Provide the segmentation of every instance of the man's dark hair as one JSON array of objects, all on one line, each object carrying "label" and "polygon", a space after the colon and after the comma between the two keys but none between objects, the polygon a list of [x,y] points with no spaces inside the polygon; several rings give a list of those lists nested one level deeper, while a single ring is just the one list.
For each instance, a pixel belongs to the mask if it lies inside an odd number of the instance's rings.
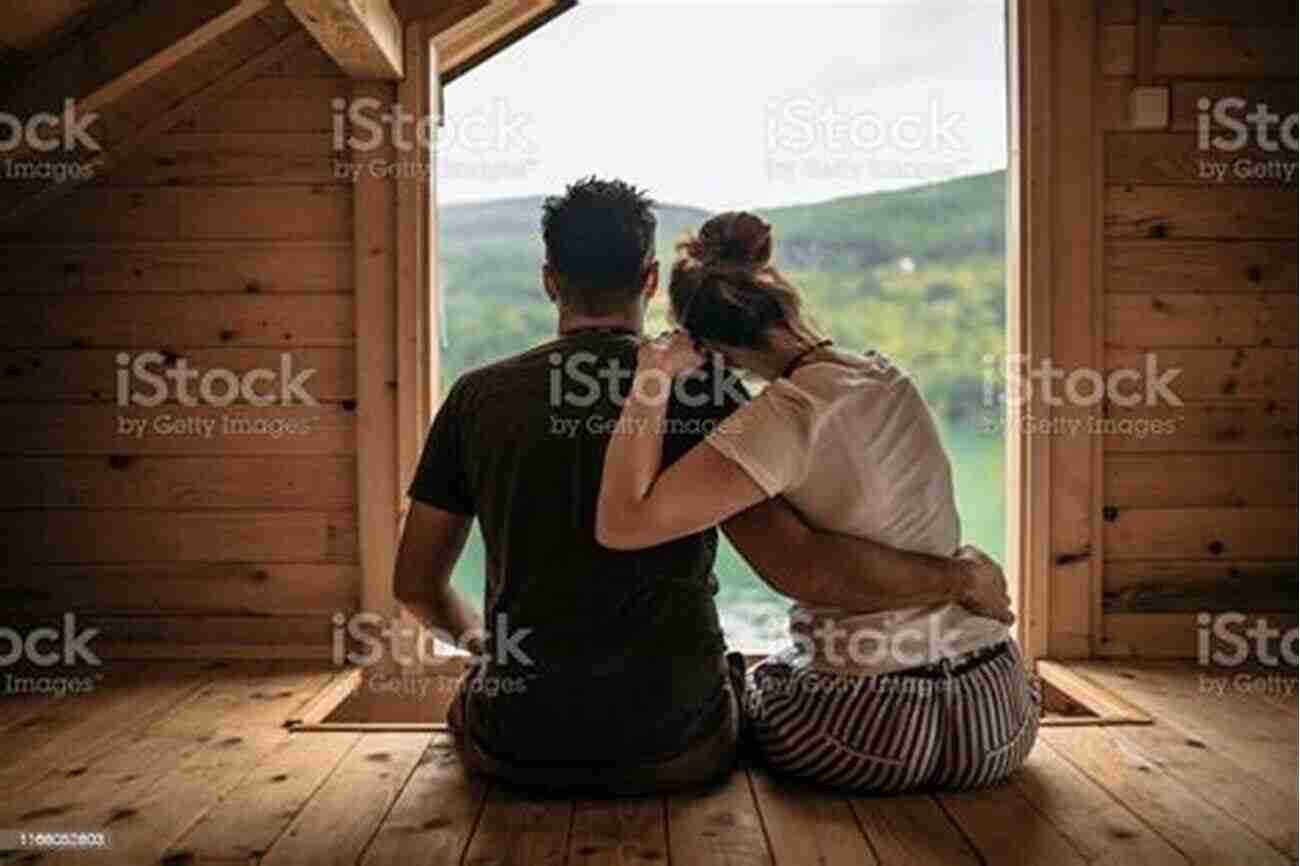
[{"label": "man's dark hair", "polygon": [[645,192],[621,180],[602,180],[593,176],[579,180],[567,187],[563,196],[548,196],[543,205],[542,228],[548,264],[559,277],[561,298],[566,306],[586,315],[603,315],[621,310],[635,299],[641,288],[641,275],[653,256],[656,222],[652,209],[654,203]]}]

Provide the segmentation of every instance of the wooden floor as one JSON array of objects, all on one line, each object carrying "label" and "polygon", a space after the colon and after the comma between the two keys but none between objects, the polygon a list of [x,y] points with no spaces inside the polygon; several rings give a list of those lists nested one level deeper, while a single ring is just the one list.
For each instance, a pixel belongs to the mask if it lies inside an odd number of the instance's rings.
[{"label": "wooden floor", "polygon": [[983,791],[874,799],[848,798],[783,783],[756,769],[737,773],[717,789],[664,799],[600,802],[526,799],[463,776],[446,735],[423,733],[289,733],[284,727],[335,675],[317,664],[283,662],[147,663],[109,667],[93,681],[94,691],[74,697],[0,697],[0,830],[107,830],[114,844],[111,852],[0,852],[2,863],[149,864],[468,864],[628,864],[681,866],[843,864],[1210,864],[1294,864],[1297,852],[1297,715],[1294,679],[1241,681],[1182,664],[1089,663],[1080,670],[1157,717],[1152,726],[1046,728],[1027,766],[1008,784]]}]

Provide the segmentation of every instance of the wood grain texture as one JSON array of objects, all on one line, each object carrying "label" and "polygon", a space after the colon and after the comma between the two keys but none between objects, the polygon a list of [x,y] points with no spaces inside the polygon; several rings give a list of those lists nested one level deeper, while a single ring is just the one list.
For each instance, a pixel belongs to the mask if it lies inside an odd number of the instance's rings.
[{"label": "wood grain texture", "polygon": [[52,510],[9,512],[0,535],[11,563],[135,562],[237,560],[283,562],[355,562],[357,554],[356,519],[353,511],[265,511],[181,512]]},{"label": "wood grain texture", "polygon": [[[1253,145],[1229,152],[1202,148],[1195,133],[1189,132],[1111,132],[1105,138],[1105,179],[1108,184],[1186,185],[1220,188],[1236,186],[1294,188],[1296,175],[1260,173],[1252,165],[1279,161],[1294,163],[1294,155],[1285,150],[1269,152]],[[1221,171],[1215,166],[1227,164]]]},{"label": "wood grain texture", "polygon": [[5,233],[8,238],[30,240],[159,240],[344,240],[351,234],[350,190],[332,184],[307,186],[264,186],[253,196],[241,187],[83,187],[74,198],[68,199]]},{"label": "wood grain texture", "polygon": [[484,780],[467,774],[460,762],[450,736],[438,733],[432,739],[426,751],[366,850],[360,866],[438,866],[445,863],[459,863],[477,826],[488,788]]},{"label": "wood grain texture", "polygon": [[[1155,67],[1155,75],[1171,77],[1213,76],[1227,78],[1284,77],[1293,73],[1296,65],[1296,32],[1294,27],[1204,24],[1164,24],[1158,28]],[[1124,24],[1110,24],[1103,27],[1101,33],[1101,72],[1107,76],[1122,76],[1134,73],[1136,26]]]},{"label": "wood grain texture", "polygon": [[1298,438],[1297,407],[1295,403],[1269,402],[1234,405],[1188,402],[1181,406],[1125,407],[1108,406],[1103,435],[1106,452],[1144,453],[1281,451],[1295,448]]},{"label": "wood grain texture", "polygon": [[1107,559],[1181,559],[1218,557],[1280,559],[1292,557],[1297,533],[1297,510],[1292,507],[1223,508],[1204,507],[1120,509],[1114,519],[1105,523]]},{"label": "wood grain texture", "polygon": [[1246,188],[1236,187],[1212,188],[1181,186],[1126,186],[1107,186],[1105,208],[1105,233],[1109,237],[1191,239],[1202,238],[1225,239],[1270,239],[1293,240],[1298,233],[1294,207],[1295,191],[1281,188]]},{"label": "wood grain texture", "polygon": [[379,733],[366,735],[344,758],[261,861],[268,866],[319,866],[323,864],[352,864],[358,861],[415,770],[427,759],[432,735],[409,733]]},{"label": "wood grain texture", "polygon": [[1112,347],[1282,347],[1297,345],[1297,296],[1276,294],[1247,295],[1135,294],[1117,294],[1106,297],[1106,343]]},{"label": "wood grain texture", "polygon": [[672,796],[668,802],[671,862],[677,866],[713,866],[720,863],[736,866],[773,866],[774,862],[764,832],[758,809],[745,773],[735,772],[725,782],[703,791]]},{"label": "wood grain texture", "polygon": [[304,296],[246,294],[242,295],[89,296],[11,296],[5,304],[11,330],[8,340],[9,348],[74,348],[105,347],[142,350],[176,347],[259,346],[287,351],[306,346],[349,346],[354,342],[352,298],[344,295]]},{"label": "wood grain texture", "polygon": [[[147,410],[125,409],[103,404],[0,404],[0,453],[40,456],[59,455],[117,455],[123,457],[154,455],[334,455],[355,453],[355,415],[341,404],[323,404],[318,407],[282,407],[270,412],[261,407],[195,407],[179,413],[165,407]],[[210,423],[211,436],[192,425]]]},{"label": "wood grain texture", "polygon": [[[822,790],[793,781],[777,779],[763,773],[750,773],[751,781],[756,804],[763,818],[763,824],[776,864],[858,863],[875,865],[881,862],[867,840],[849,801],[838,792]],[[942,832],[934,834],[942,840]]]},{"label": "wood grain texture", "polygon": [[351,239],[334,242],[286,242],[264,241],[231,242],[53,243],[3,246],[8,266],[0,277],[0,293],[69,294],[119,293],[250,294],[350,293],[353,285]]},{"label": "wood grain texture", "polygon": [[662,798],[651,797],[614,801],[599,801],[583,800],[577,802],[569,841],[568,866],[645,866],[668,862],[668,827],[665,803]]},{"label": "wood grain texture", "polygon": [[1236,292],[1249,293],[1282,292],[1295,294],[1300,283],[1297,271],[1297,245],[1294,240],[1265,242],[1126,240],[1112,239],[1104,245],[1106,289],[1108,293],[1154,293],[1165,294],[1187,292],[1225,293]]},{"label": "wood grain texture", "polygon": [[938,802],[982,857],[982,862],[1004,864],[1083,864],[1087,862],[1065,834],[1051,822],[1014,786],[1004,785],[973,791],[936,794]]},{"label": "wood grain texture", "polygon": [[1216,803],[1212,792],[1187,787],[1176,777],[1140,753],[1135,753],[1114,729],[1103,727],[1047,728],[1040,735],[1045,743],[1088,776],[1121,798],[1141,819],[1167,839],[1174,841],[1193,863],[1282,864],[1287,860]]},{"label": "wood grain texture", "polygon": [[[177,377],[186,376],[185,395],[189,398],[201,397],[200,379],[216,370],[229,371],[241,379],[253,371],[269,370],[276,378],[271,380],[261,377],[251,381],[254,400],[273,399],[273,405],[284,405],[286,384],[300,378],[302,390],[318,402],[338,402],[355,399],[353,351],[349,348],[237,349],[167,345],[128,354],[127,364],[134,364],[137,356],[148,351],[160,356],[145,364],[147,374],[170,381],[168,404],[178,406]],[[119,351],[111,349],[35,349],[23,351],[0,350],[0,402],[118,402],[118,372],[129,368],[119,363]],[[134,394],[151,401],[155,399],[155,386],[133,375],[129,373],[124,396],[128,404]],[[224,399],[224,385],[214,380],[208,390]],[[251,405],[237,390],[233,405]],[[187,374],[178,366],[183,359]],[[301,398],[291,392],[295,404]]]},{"label": "wood grain texture", "polygon": [[1182,401],[1221,402],[1284,400],[1297,392],[1297,350],[1263,348],[1211,349],[1160,348],[1149,352],[1130,349],[1112,349],[1106,352],[1106,369],[1113,375],[1132,376],[1129,371],[1141,372],[1143,381],[1130,379],[1117,387],[1123,400],[1146,399],[1145,379],[1150,357],[1155,359],[1155,380],[1166,373],[1178,372],[1167,382],[1169,391]]},{"label": "wood grain texture", "polygon": [[209,613],[266,617],[277,614],[330,614],[342,610],[356,610],[359,605],[359,576],[355,565],[335,564],[201,561],[172,563],[149,562],[120,564],[75,563],[70,565],[32,566],[5,569],[5,585],[0,591],[0,599],[13,610],[98,612],[107,615],[129,613],[144,614]]},{"label": "wood grain texture", "polygon": [[1203,454],[1132,455],[1112,454],[1105,461],[1105,502],[1117,508],[1172,508],[1194,506],[1219,507],[1236,507],[1294,505],[1299,501],[1295,479],[1297,475],[1297,456],[1293,453],[1243,455]]},{"label": "wood grain texture", "polygon": [[568,851],[568,839],[576,805],[570,800],[545,800],[531,799],[495,786],[489,792],[475,832],[463,860],[464,866],[503,866],[507,864],[538,864],[542,866],[559,866],[565,862]]},{"label": "wood grain texture", "polygon": [[894,866],[926,866],[933,863],[954,864],[974,864],[980,862],[978,855],[946,812],[930,795],[905,795],[886,798],[850,798],[850,805],[870,843],[872,852],[879,863]]},{"label": "wood grain texture", "polygon": [[1106,790],[1062,757],[1055,749],[1040,743],[1029,756],[1023,768],[1010,781],[1028,802],[1051,805],[1044,812],[1046,819],[1084,855],[1089,863],[1140,866],[1155,866],[1161,864],[1183,864],[1187,862],[1176,848],[1111,797]]}]

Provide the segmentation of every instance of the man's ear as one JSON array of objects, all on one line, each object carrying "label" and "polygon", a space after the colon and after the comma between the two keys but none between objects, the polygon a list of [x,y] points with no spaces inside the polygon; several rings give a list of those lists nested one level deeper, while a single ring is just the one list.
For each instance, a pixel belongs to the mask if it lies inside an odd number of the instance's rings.
[{"label": "man's ear", "polygon": [[652,259],[646,266],[642,275],[642,296],[647,303],[654,298],[657,293],[659,286],[659,264],[657,259]]},{"label": "man's ear", "polygon": [[549,264],[544,263],[542,267],[542,281],[544,290],[548,298],[554,303],[558,303],[560,298],[560,293],[558,287],[558,277]]}]

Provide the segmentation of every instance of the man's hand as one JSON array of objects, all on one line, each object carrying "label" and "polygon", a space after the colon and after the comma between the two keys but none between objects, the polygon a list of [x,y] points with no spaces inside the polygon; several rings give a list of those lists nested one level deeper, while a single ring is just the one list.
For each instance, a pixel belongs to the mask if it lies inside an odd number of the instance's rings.
[{"label": "man's hand", "polygon": [[978,548],[968,545],[959,549],[956,559],[966,575],[967,588],[958,601],[961,605],[976,614],[998,620],[1008,625],[1015,622],[1005,576],[1000,566]]}]

